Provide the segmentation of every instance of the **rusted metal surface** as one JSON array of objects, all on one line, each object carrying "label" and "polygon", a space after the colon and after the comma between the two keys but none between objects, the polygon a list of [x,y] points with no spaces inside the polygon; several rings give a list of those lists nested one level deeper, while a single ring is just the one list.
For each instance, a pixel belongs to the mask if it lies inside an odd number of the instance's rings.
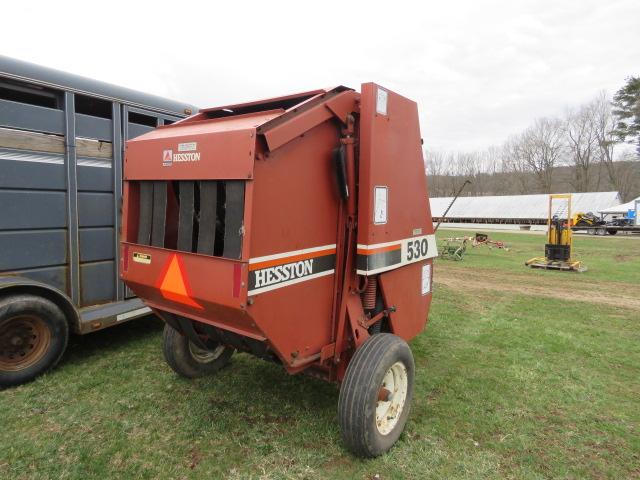
[{"label": "rusted metal surface", "polygon": [[51,332],[43,320],[36,316],[30,315],[8,316],[0,322],[0,371],[18,371],[28,368],[38,362],[48,350],[51,340]]}]

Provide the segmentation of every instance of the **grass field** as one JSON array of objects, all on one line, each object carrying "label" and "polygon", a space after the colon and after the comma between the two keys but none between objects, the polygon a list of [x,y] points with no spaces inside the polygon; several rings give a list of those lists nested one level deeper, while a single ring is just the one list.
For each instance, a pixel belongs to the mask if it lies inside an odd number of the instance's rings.
[{"label": "grass field", "polygon": [[[389,454],[371,461],[357,460],[342,448],[336,418],[338,389],[308,377],[288,377],[280,367],[243,355],[235,355],[230,366],[214,377],[190,381],[176,377],[165,364],[160,351],[161,323],[149,318],[71,341],[68,352],[56,370],[28,385],[0,392],[0,478],[325,478],[402,479],[453,478],[640,478],[640,243],[638,239],[577,237],[574,249],[591,270],[583,274],[526,270],[522,262],[543,252],[544,236],[495,232],[491,236],[511,243],[511,251],[470,249],[463,262],[436,261],[434,298],[429,324],[425,332],[411,342],[418,369],[413,411],[401,440]],[[439,236],[462,234],[443,230]]]}]

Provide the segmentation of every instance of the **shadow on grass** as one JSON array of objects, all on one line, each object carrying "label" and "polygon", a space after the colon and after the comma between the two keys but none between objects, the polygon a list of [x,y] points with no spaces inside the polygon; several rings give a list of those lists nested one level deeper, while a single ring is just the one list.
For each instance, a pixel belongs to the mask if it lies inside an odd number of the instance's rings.
[{"label": "shadow on grass", "polygon": [[163,328],[163,322],[154,315],[148,315],[116,326],[85,335],[70,335],[67,351],[59,365],[69,365],[83,362],[90,358],[118,350],[132,344],[154,336],[160,335]]}]

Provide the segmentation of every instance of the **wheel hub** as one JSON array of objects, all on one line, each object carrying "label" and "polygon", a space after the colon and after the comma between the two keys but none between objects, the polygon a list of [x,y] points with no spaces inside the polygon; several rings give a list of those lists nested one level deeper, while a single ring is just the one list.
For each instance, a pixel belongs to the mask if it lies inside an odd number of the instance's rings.
[{"label": "wheel hub", "polygon": [[397,362],[389,368],[384,377],[381,386],[379,390],[376,408],[376,426],[380,434],[385,435],[389,434],[394,428],[398,422],[404,408],[408,390],[408,376],[406,368],[402,362]]},{"label": "wheel hub", "polygon": [[213,350],[203,349],[195,345],[191,340],[189,343],[189,350],[192,356],[197,362],[202,363],[209,363],[217,359],[223,353],[225,348],[224,345],[217,345]]},{"label": "wheel hub", "polygon": [[35,316],[21,315],[5,319],[0,325],[0,370],[9,371],[15,371],[27,368],[40,360],[47,350],[51,341],[51,332],[43,320]]}]

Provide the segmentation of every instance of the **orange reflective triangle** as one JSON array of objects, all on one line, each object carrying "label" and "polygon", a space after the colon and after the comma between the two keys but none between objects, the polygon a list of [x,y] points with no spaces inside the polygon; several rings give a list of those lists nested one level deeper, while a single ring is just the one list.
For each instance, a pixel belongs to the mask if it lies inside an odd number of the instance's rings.
[{"label": "orange reflective triangle", "polygon": [[191,298],[186,279],[183,272],[182,263],[179,258],[175,253],[171,259],[159,287],[161,293],[163,297],[169,300],[191,306],[200,309],[204,308]]}]

